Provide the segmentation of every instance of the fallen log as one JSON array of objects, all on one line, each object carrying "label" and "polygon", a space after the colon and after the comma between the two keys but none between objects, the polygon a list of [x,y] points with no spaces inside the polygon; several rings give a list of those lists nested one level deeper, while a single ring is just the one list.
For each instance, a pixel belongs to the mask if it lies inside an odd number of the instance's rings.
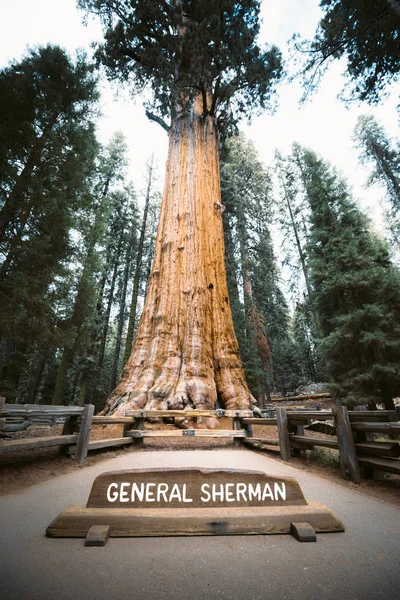
[{"label": "fallen log", "polygon": [[319,393],[317,394],[309,394],[293,396],[279,397],[271,398],[272,402],[289,401],[294,401],[303,400],[314,399],[331,398],[331,395],[328,393]]}]

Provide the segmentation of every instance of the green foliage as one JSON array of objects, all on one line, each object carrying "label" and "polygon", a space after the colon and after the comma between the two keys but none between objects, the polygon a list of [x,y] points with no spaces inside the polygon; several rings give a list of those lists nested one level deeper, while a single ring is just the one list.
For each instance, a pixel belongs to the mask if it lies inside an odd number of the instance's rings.
[{"label": "green foliage", "polygon": [[0,336],[6,346],[12,345],[14,349],[3,374],[15,392],[19,380],[9,376],[14,363],[22,378],[21,362],[25,353],[34,360],[47,349],[56,347],[60,332],[58,322],[65,303],[65,292],[68,287],[69,269],[68,263],[76,251],[72,231],[78,228],[76,214],[87,215],[91,208],[91,198],[88,188],[98,147],[94,133],[94,127],[90,119],[97,96],[96,86],[91,67],[81,55],[73,63],[59,47],[48,46],[31,51],[20,63],[14,62],[0,73],[0,92],[5,101],[0,108],[0,249],[1,255],[0,290],[2,309],[0,316]]},{"label": "green foliage", "polygon": [[367,182],[368,187],[374,184],[380,185],[385,188],[387,193],[387,198],[390,207],[385,216],[392,240],[396,244],[400,247],[400,155],[399,148],[396,148],[394,142],[388,138],[384,130],[372,115],[367,116],[363,115],[358,118],[354,134],[354,139],[360,152],[360,163],[374,167]]},{"label": "green foliage", "polygon": [[104,65],[109,78],[129,82],[134,93],[139,93],[150,86],[153,99],[153,108],[162,116],[174,116],[184,94],[186,98],[201,93],[203,97],[205,114],[218,114],[222,120],[234,121],[243,113],[258,107],[263,108],[269,103],[274,82],[281,77],[281,58],[279,50],[275,47],[263,50],[256,44],[259,31],[259,0],[203,0],[199,2],[188,0],[159,2],[154,0],[144,2],[140,0],[119,1],[99,0],[78,0],[78,6],[87,12],[99,15],[104,28],[105,42],[97,48],[97,60]]},{"label": "green foliage", "polygon": [[228,284],[235,327],[247,380],[255,396],[263,398],[274,384],[284,391],[291,389],[304,382],[298,363],[298,356],[290,329],[289,310],[280,286],[280,275],[276,262],[270,230],[272,218],[271,207],[271,177],[259,159],[253,144],[240,135],[227,139],[222,153],[221,174],[222,199],[226,208],[224,216],[226,255]]},{"label": "green foliage", "polygon": [[400,274],[390,261],[386,244],[378,237],[370,232],[369,221],[361,213],[352,199],[346,184],[335,170],[309,150],[302,150],[301,155],[307,196],[310,207],[310,222],[309,247],[311,280],[313,288],[314,303],[318,313],[323,336],[320,343],[322,358],[336,396],[351,402],[368,399],[381,399],[390,406],[392,397],[400,392]]},{"label": "green foliage", "polygon": [[331,61],[345,57],[347,64],[346,70],[348,77],[353,84],[349,96],[372,103],[377,103],[382,96],[398,78],[400,67],[399,38],[400,34],[400,7],[398,1],[384,0],[320,0],[320,6],[325,14],[319,23],[314,40],[310,42],[305,41],[298,45],[301,51],[306,53],[308,61],[304,68],[305,84],[307,92],[316,87]]},{"label": "green foliage", "polygon": [[[90,400],[93,392],[93,379],[96,372],[101,372],[111,311],[114,304],[116,284],[124,259],[124,246],[127,241],[127,227],[136,214],[134,190],[128,189],[119,189],[118,185],[124,176],[126,168],[126,146],[122,134],[118,133],[112,137],[107,147],[103,148],[98,158],[98,166],[93,175],[91,192],[95,209],[91,217],[86,219],[82,242],[82,249],[79,261],[81,268],[77,271],[75,283],[76,293],[69,307],[70,312],[64,320],[58,346],[62,349],[53,398],[53,404],[61,404],[75,395],[79,396],[79,402]],[[76,375],[80,388],[72,391],[67,382],[73,380],[72,373]]]}]

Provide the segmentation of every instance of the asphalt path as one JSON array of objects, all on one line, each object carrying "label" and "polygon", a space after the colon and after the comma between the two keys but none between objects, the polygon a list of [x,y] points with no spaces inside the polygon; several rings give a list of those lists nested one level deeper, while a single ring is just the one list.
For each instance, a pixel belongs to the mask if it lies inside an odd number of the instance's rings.
[{"label": "asphalt path", "polygon": [[[158,451],[128,452],[124,455],[29,488],[20,493],[0,498],[0,599],[5,600],[72,600],[212,600],[216,599],[253,600],[303,600],[364,600],[368,599],[399,600],[400,593],[400,509],[247,450],[232,449],[228,450]],[[345,533],[317,534],[317,543],[300,543],[288,535],[229,536],[209,537],[111,538],[105,547],[97,548],[85,547],[83,539],[46,538],[45,531],[48,524],[70,504],[86,503],[92,483],[98,474],[108,471],[136,468],[177,467],[183,466],[258,469],[272,475],[289,475],[297,479],[307,500],[325,502],[346,526]]]}]

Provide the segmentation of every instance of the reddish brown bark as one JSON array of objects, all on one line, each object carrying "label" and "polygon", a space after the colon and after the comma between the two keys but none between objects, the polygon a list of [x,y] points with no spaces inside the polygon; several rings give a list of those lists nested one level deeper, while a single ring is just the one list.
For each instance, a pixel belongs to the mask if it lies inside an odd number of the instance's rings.
[{"label": "reddish brown bark", "polygon": [[215,120],[211,115],[204,117],[202,99],[191,103],[191,108],[173,120],[169,135],[169,150],[164,191],[154,257],[144,308],[130,357],[125,366],[119,384],[108,400],[106,411],[121,414],[127,409],[182,409],[188,406],[204,409],[214,409],[218,395],[226,409],[242,409],[252,407],[253,401],[245,381],[234,330],[226,281],[218,148],[218,135]]}]

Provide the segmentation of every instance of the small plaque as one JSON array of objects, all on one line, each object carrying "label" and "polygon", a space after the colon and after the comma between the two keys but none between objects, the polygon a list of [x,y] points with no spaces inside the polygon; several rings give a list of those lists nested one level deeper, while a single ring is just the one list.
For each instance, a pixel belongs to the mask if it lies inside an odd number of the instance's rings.
[{"label": "small plaque", "polygon": [[194,468],[170,469],[157,469],[108,472],[98,476],[94,481],[87,505],[88,508],[195,508],[226,507],[230,508],[295,505],[307,505],[298,483],[294,478],[268,476],[264,472],[229,469],[218,470]]},{"label": "small plaque", "polygon": [[195,436],[195,430],[182,430],[182,436]]}]

